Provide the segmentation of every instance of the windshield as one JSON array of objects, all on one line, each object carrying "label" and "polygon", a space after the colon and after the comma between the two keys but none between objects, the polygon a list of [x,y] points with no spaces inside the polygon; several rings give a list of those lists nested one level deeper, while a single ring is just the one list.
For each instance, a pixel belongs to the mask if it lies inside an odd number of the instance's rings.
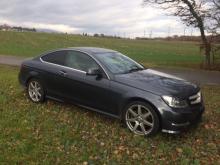
[{"label": "windshield", "polygon": [[96,56],[102,63],[103,64],[114,74],[119,74],[128,73],[144,69],[145,68],[136,62],[127,57],[120,53],[116,52],[109,52],[107,53],[100,53],[96,54]]}]

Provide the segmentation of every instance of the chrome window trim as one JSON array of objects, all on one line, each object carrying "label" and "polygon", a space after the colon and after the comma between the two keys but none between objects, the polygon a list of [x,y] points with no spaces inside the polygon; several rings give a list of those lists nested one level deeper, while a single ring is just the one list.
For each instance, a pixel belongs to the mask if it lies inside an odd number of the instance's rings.
[{"label": "chrome window trim", "polygon": [[74,49],[63,49],[55,51],[48,52],[50,53],[44,54],[44,55],[40,57],[40,60],[41,62],[50,64],[61,67],[68,69],[69,69],[83,73],[87,74],[85,73],[87,72],[80,70],[69,67],[57,64],[56,64],[49,62],[43,60],[42,57],[43,57],[50,54],[51,53],[57,52],[60,51],[73,51],[80,52],[86,55],[87,55],[93,59],[102,69],[107,77],[108,80],[110,80],[110,78],[106,71],[99,61],[92,56],[87,53],[80,50]]},{"label": "chrome window trim", "polygon": [[63,68],[72,70],[80,72],[86,74],[86,72],[81,70],[73,69],[75,68],[68,67],[61,65],[49,62],[45,61],[40,57],[40,61],[43,63],[52,64],[50,65],[58,66]]}]

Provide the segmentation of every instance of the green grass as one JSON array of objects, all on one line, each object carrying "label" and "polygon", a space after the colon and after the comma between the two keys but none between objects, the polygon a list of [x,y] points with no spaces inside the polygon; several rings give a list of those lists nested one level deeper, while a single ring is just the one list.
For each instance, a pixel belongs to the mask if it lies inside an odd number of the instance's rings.
[{"label": "green grass", "polygon": [[39,33],[23,32],[25,33],[17,32],[0,32],[0,54],[7,55],[12,55],[28,57],[36,56],[46,51],[53,49],[68,47],[83,46],[91,46],[108,48],[112,49],[117,50],[131,57],[140,62],[150,65],[156,65],[183,66],[198,67],[201,63],[203,59],[199,52],[198,43],[194,42],[160,41],[145,41],[139,40],[117,39],[98,38],[92,37],[88,37],[76,35],[56,34]]},{"label": "green grass", "polygon": [[52,101],[48,101],[44,104],[35,104],[29,101],[17,81],[18,69],[6,66],[0,66],[0,164],[84,164],[135,164],[181,164],[185,165],[192,164],[220,164],[220,156],[219,152],[220,146],[220,125],[219,121],[220,117],[220,86],[204,86],[203,90],[206,106],[206,110],[203,118],[203,122],[199,124],[197,128],[193,128],[186,133],[178,135],[171,135],[159,133],[158,135],[152,138],[146,138],[134,135],[120,125],[121,124],[117,121],[72,105],[63,104]]}]

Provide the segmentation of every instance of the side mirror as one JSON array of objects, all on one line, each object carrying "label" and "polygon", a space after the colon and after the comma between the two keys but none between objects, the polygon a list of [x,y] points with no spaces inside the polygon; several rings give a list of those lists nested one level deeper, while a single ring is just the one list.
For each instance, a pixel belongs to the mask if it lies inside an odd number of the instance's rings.
[{"label": "side mirror", "polygon": [[86,74],[88,75],[95,76],[101,76],[102,74],[100,70],[100,69],[95,68],[91,68],[89,69],[88,70]]}]

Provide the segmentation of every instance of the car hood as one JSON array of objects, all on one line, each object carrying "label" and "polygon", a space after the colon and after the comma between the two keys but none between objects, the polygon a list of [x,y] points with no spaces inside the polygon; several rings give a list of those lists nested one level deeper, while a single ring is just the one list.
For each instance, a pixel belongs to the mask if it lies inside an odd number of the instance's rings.
[{"label": "car hood", "polygon": [[126,74],[122,74],[118,75],[115,76],[115,81],[118,82],[143,90],[159,95],[168,95],[180,98],[186,98],[194,94],[199,91],[199,87],[198,86],[183,79],[165,73],[150,69],[146,69],[146,70],[139,71]]}]

